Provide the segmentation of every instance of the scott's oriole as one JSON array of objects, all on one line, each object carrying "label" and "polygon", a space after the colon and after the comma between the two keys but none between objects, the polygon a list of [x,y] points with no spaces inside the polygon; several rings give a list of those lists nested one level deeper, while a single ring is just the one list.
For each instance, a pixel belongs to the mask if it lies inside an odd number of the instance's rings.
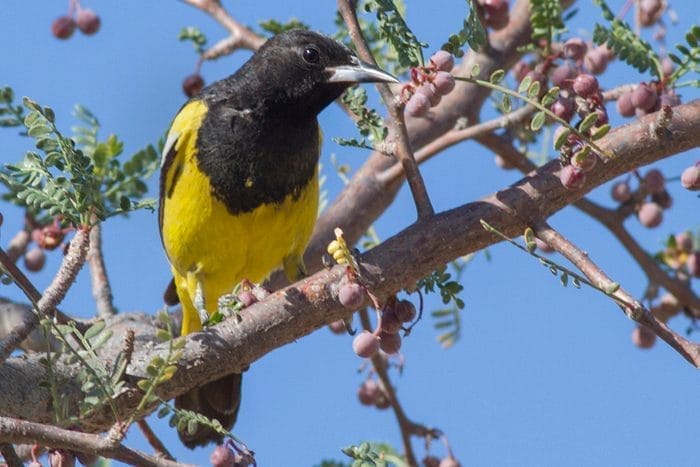
[{"label": "scott's oriole", "polygon": [[[260,282],[281,265],[291,281],[302,278],[305,272],[302,256],[315,224],[318,207],[318,165],[321,137],[316,115],[356,82],[398,82],[393,76],[360,61],[351,50],[334,40],[313,32],[296,30],[272,37],[233,75],[210,85],[183,106],[173,121],[164,146],[160,183],[159,224],[162,241],[172,268],[174,282],[183,312],[182,335],[201,330],[203,321],[216,310],[219,297],[229,292],[243,279]],[[241,374],[232,374],[206,384],[176,399],[176,407],[197,412],[219,421],[229,430],[234,424],[240,404]],[[201,424],[194,434],[180,433],[181,441],[190,448],[223,439],[220,435]]]}]

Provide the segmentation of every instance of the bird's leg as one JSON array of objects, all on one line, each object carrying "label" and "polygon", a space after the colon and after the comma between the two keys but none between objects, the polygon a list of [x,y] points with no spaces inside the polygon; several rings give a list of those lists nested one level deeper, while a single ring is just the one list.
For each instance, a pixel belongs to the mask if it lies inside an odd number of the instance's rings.
[{"label": "bird's leg", "polygon": [[196,272],[188,272],[188,282],[193,282],[196,284],[195,289],[193,300],[193,304],[197,311],[201,322],[203,325],[209,319],[209,315],[206,309],[205,304],[205,299],[202,284]]}]

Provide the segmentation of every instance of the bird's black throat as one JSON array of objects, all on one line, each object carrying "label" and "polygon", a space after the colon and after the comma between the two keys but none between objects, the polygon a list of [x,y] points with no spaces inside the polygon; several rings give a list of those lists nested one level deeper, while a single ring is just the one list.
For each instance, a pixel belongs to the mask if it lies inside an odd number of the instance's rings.
[{"label": "bird's black throat", "polygon": [[320,151],[320,135],[316,118],[299,118],[291,113],[279,112],[261,103],[254,109],[237,108],[229,102],[207,102],[209,109],[198,134],[198,166],[210,179],[213,195],[223,203],[231,214],[250,212],[263,204],[280,203],[289,195],[297,199],[314,175]]}]

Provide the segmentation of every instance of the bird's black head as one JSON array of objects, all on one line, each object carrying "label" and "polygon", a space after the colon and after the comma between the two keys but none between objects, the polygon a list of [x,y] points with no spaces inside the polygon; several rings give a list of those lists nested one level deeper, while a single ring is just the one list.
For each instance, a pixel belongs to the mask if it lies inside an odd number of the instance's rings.
[{"label": "bird's black head", "polygon": [[359,60],[352,51],[337,41],[317,33],[304,30],[292,30],[278,35],[268,40],[239,71],[232,79],[245,83],[245,87],[254,92],[261,102],[279,112],[292,114],[298,117],[314,117],[324,108],[341,95],[344,90],[353,84],[361,82],[398,82],[393,76]]}]

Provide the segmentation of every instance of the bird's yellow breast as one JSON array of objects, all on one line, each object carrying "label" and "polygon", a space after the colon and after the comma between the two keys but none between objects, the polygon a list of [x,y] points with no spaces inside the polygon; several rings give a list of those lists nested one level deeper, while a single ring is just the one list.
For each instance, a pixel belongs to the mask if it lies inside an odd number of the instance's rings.
[{"label": "bird's yellow breast", "polygon": [[[199,329],[192,306],[195,285],[193,277],[201,284],[207,310],[210,314],[216,310],[218,297],[231,291],[243,278],[260,283],[288,257],[301,257],[311,235],[318,210],[318,177],[317,172],[297,197],[289,195],[280,203],[263,204],[249,212],[232,215],[222,202],[213,196],[209,177],[198,169],[196,157],[197,129],[207,110],[206,104],[195,100],[182,109],[171,126],[170,134],[179,135],[176,143],[174,159],[168,163],[161,209],[161,230],[163,242],[172,267],[179,296],[184,308],[186,318],[193,322],[183,327],[184,333]],[[245,187],[252,190],[256,188],[251,180],[239,180]]]}]

